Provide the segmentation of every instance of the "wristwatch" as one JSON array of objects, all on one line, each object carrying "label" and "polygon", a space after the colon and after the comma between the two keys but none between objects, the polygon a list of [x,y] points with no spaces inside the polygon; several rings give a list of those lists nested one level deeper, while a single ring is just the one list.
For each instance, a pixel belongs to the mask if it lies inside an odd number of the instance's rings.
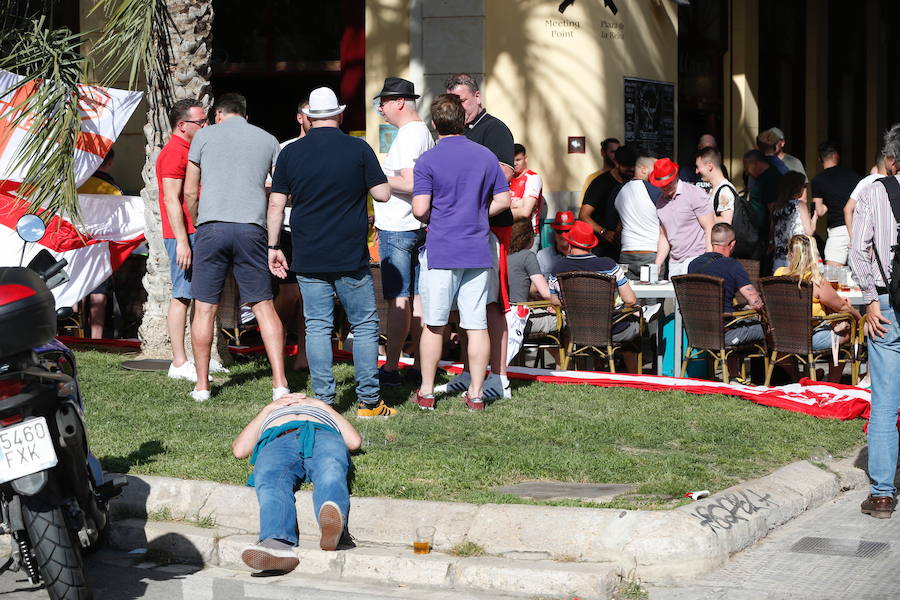
[{"label": "wristwatch", "polygon": [[278,245],[268,245],[267,248],[273,250],[280,250],[282,246]]}]

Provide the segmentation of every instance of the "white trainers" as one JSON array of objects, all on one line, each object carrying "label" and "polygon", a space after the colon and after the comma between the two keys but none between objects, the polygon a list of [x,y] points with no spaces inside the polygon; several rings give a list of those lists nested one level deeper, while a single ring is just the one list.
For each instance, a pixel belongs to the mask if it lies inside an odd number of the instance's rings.
[{"label": "white trainers", "polygon": [[195,390],[190,391],[190,395],[193,400],[197,402],[204,402],[210,399],[210,390]]},{"label": "white trainers", "polygon": [[483,389],[483,397],[490,398],[511,398],[511,390],[508,379],[504,383],[500,375],[491,372],[486,378]]},{"label": "white trainers", "polygon": [[168,370],[168,377],[174,379],[178,379],[196,382],[197,380],[196,368],[192,361],[187,361],[177,368],[172,362]]},{"label": "white trainers", "polygon": [[281,397],[285,395],[290,393],[290,389],[287,387],[277,387],[272,389],[272,401],[278,400]]},{"label": "white trainers", "polygon": [[434,387],[434,394],[444,394],[449,393],[454,394],[458,394],[462,392],[467,391],[471,383],[471,375],[467,372],[463,371],[451,379],[448,383],[440,385]]},{"label": "white trainers", "polygon": [[211,358],[209,365],[209,373],[229,373],[229,370],[223,366],[220,362],[215,359]]}]

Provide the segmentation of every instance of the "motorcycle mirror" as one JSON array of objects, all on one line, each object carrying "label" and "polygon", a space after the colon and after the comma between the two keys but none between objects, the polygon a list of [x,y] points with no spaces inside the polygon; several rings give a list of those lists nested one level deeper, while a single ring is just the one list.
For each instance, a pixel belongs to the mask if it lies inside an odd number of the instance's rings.
[{"label": "motorcycle mirror", "polygon": [[32,214],[23,215],[17,222],[16,227],[16,232],[23,241],[28,242],[37,242],[41,240],[45,233],[46,229],[44,222],[36,215]]}]

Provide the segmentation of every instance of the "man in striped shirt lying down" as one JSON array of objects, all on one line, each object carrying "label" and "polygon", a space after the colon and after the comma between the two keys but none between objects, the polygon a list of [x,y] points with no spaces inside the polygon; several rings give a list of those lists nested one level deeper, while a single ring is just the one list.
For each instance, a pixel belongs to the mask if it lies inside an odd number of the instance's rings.
[{"label": "man in striped shirt lying down", "polygon": [[232,447],[234,456],[240,459],[248,457],[255,468],[246,485],[255,486],[260,512],[260,526],[259,541],[243,550],[242,559],[250,568],[268,571],[291,571],[300,563],[293,548],[298,545],[298,527],[294,493],[304,480],[313,483],[313,504],[320,530],[320,549],[336,550],[347,523],[350,502],[347,478],[350,465],[349,452],[359,450],[362,439],[357,431],[345,418],[324,402],[301,393],[285,395],[265,406],[234,440]]}]

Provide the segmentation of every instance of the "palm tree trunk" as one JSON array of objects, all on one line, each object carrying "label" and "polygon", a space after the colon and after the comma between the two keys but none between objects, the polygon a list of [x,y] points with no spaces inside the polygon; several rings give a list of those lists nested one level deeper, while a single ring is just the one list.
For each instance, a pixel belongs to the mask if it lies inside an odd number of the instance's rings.
[{"label": "palm tree trunk", "polygon": [[213,13],[212,0],[165,0],[165,7],[171,18],[165,19],[165,31],[157,32],[157,43],[169,45],[169,73],[162,76],[148,75],[147,89],[148,119],[144,131],[147,140],[145,164],[142,173],[145,186],[141,193],[145,206],[146,237],[149,248],[147,272],[142,282],[148,295],[139,332],[143,357],[151,358],[171,358],[166,318],[171,292],[168,258],[163,244],[155,167],[157,156],[169,137],[170,128],[167,113],[174,102],[184,98],[195,98],[207,106],[210,102],[211,49]]}]

